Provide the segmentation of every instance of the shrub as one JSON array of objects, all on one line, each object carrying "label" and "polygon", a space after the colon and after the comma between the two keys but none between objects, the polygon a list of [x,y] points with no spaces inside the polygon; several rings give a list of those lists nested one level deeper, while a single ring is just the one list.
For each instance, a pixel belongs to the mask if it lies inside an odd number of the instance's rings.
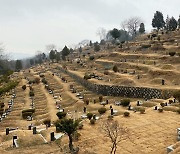
[{"label": "shrub", "polygon": [[94,60],[96,58],[94,56],[90,56],[89,59],[90,60]]},{"label": "shrub", "polygon": [[93,116],[93,114],[91,113],[87,113],[87,117],[90,121]]},{"label": "shrub", "polygon": [[4,109],[5,104],[4,103],[0,103],[0,111],[3,107]]},{"label": "shrub", "polygon": [[144,49],[152,47],[151,46],[151,44],[142,44],[141,47],[142,48]]},{"label": "shrub", "polygon": [[67,116],[65,115],[68,113],[64,112],[59,112],[55,115],[57,115],[59,119],[61,119]]},{"label": "shrub", "polygon": [[2,116],[4,111],[0,110],[0,116]]},{"label": "shrub", "polygon": [[164,45],[159,44],[155,44],[150,48],[153,50],[164,50],[166,49],[162,46]]},{"label": "shrub", "polygon": [[28,109],[22,110],[22,113],[28,112],[35,113],[35,109],[34,108],[32,109]]},{"label": "shrub", "polygon": [[63,80],[61,81],[66,81],[66,78],[64,77],[60,78]]},{"label": "shrub", "polygon": [[111,115],[109,115],[108,118],[108,120],[113,120],[113,116]]},{"label": "shrub", "polygon": [[16,81],[11,81],[6,84],[0,87],[0,95],[4,93],[8,92],[12,89],[16,87],[18,84],[18,82]]},{"label": "shrub", "polygon": [[38,75],[42,78],[46,77],[43,75],[45,74],[43,74]]},{"label": "shrub", "polygon": [[78,129],[83,129],[83,126],[85,126],[81,123],[79,123]]},{"label": "shrub", "polygon": [[51,120],[50,119],[46,119],[42,122],[49,127],[51,126]]},{"label": "shrub", "polygon": [[96,120],[95,119],[91,119],[90,122],[91,125],[94,125]]},{"label": "shrub", "polygon": [[41,83],[40,82],[40,78],[35,78],[34,82],[37,84]]},{"label": "shrub", "polygon": [[2,108],[0,108],[0,111],[3,112],[4,112],[4,109]]},{"label": "shrub", "polygon": [[29,86],[30,91],[34,91],[33,90],[32,86]]},{"label": "shrub", "polygon": [[32,97],[34,96],[34,92],[32,90],[29,92],[29,96]]},{"label": "shrub", "polygon": [[151,37],[153,37],[153,38],[158,36],[156,35],[158,34],[152,34]]},{"label": "shrub", "polygon": [[31,112],[24,112],[23,114],[22,112],[22,116],[25,120],[28,116],[32,116],[34,114]]},{"label": "shrub", "polygon": [[170,57],[171,56],[173,56],[177,53],[175,52],[169,52]]},{"label": "shrub", "polygon": [[106,75],[109,75],[109,71],[105,70],[107,71],[104,71],[105,76]]},{"label": "shrub", "polygon": [[36,82],[34,80],[30,80],[29,83],[30,84],[32,84]]},{"label": "shrub", "polygon": [[121,105],[125,107],[128,106],[129,106],[130,102],[130,100],[128,99],[124,99],[122,100],[121,101]]},{"label": "shrub", "polygon": [[106,112],[106,108],[102,107],[103,108],[98,109],[99,114],[104,114]]},{"label": "shrub", "polygon": [[145,108],[140,108],[140,113],[143,114],[145,113]]},{"label": "shrub", "polygon": [[104,39],[100,41],[100,45],[105,45],[106,43],[106,41]]},{"label": "shrub", "polygon": [[86,99],[84,101],[86,105],[89,105],[89,101],[90,100]]},{"label": "shrub", "polygon": [[99,102],[102,102],[103,100],[103,96],[99,96]]},{"label": "shrub", "polygon": [[165,103],[160,103],[161,107],[164,107],[165,105]]},{"label": "shrub", "polygon": [[34,115],[32,114],[35,113],[35,109],[24,109],[26,110],[22,110],[22,116],[25,120],[28,116],[30,116]]},{"label": "shrub", "polygon": [[62,65],[63,69],[67,69],[66,65],[64,64]]},{"label": "shrub", "polygon": [[177,113],[179,113],[180,115],[180,107],[177,111]]},{"label": "shrub", "polygon": [[180,102],[180,90],[178,91],[177,91],[173,93],[173,97],[176,99]]},{"label": "shrub", "polygon": [[101,49],[99,44],[97,43],[95,43],[94,46],[94,51],[97,52],[101,50],[99,49]]},{"label": "shrub", "polygon": [[169,103],[172,104],[173,102],[173,100],[169,100]]},{"label": "shrub", "polygon": [[124,116],[127,117],[131,114],[130,113],[126,111],[125,113],[124,111]]},{"label": "shrub", "polygon": [[113,67],[113,71],[116,72],[118,72],[118,68],[115,64]]},{"label": "shrub", "polygon": [[45,78],[43,78],[42,81],[42,83],[47,84],[47,82]]},{"label": "shrub", "polygon": [[26,90],[26,85],[23,85],[22,88],[24,90]]},{"label": "shrub", "polygon": [[163,112],[163,109],[161,108],[158,109],[159,112]]},{"label": "shrub", "polygon": [[85,80],[91,79],[90,75],[87,75],[87,73],[84,77]]}]

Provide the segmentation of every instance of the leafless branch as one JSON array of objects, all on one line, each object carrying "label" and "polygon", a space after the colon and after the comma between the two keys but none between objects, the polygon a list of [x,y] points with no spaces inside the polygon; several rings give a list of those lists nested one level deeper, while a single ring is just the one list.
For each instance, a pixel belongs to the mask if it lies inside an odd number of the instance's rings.
[{"label": "leafless branch", "polygon": [[102,126],[103,132],[104,132],[106,137],[110,138],[110,139],[112,143],[111,150],[111,154],[113,153],[115,154],[117,149],[117,144],[123,140],[124,139],[128,137],[128,134],[127,129],[124,128],[120,125],[119,124],[117,121],[113,121],[113,120],[111,121],[105,121]]}]

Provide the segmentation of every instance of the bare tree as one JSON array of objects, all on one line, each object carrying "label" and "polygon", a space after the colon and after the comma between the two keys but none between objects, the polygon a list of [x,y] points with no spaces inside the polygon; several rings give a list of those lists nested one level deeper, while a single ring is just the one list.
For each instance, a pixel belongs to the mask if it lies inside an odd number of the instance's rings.
[{"label": "bare tree", "polygon": [[126,129],[119,125],[120,124],[116,121],[110,120],[112,121],[108,120],[104,122],[102,126],[102,128],[104,132],[106,137],[108,137],[111,141],[112,145],[111,148],[111,152],[109,153],[113,154],[111,153],[115,154],[116,152],[118,143],[122,141],[124,139],[128,137],[128,133]]},{"label": "bare tree", "polygon": [[99,29],[98,27],[98,31],[97,29],[96,35],[100,37],[100,41],[103,40],[107,39],[106,38],[107,33],[106,29],[105,29],[101,27]]},{"label": "bare tree", "polygon": [[131,34],[132,37],[136,36],[138,27],[139,27],[142,22],[140,18],[138,17],[133,17],[129,18],[129,19],[124,21],[121,23],[121,27],[125,30],[126,30],[130,33],[128,34]]},{"label": "bare tree", "polygon": [[74,50],[75,49],[79,49],[80,47],[84,47],[89,45],[90,41],[91,40],[86,39],[84,40],[83,40],[76,45],[73,45]]},{"label": "bare tree", "polygon": [[46,45],[45,49],[46,53],[48,53],[52,50],[55,50],[56,49],[56,45],[54,44],[50,44]]}]

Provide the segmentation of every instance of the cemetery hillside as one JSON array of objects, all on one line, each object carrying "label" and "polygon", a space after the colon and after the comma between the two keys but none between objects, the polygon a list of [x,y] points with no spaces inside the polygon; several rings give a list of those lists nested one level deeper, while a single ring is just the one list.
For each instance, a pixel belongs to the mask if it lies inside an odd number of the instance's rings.
[{"label": "cemetery hillside", "polygon": [[154,154],[173,154],[180,153],[180,62],[180,19],[170,18],[169,17],[165,20],[161,12],[157,11],[153,15],[151,32],[146,32],[146,25],[137,17],[130,18],[123,22],[125,29],[113,28],[107,32],[104,28],[99,28],[97,33],[101,41],[97,42],[89,40],[83,41],[73,48],[66,46],[61,50],[52,44],[47,46],[48,52],[39,52],[33,57],[27,59],[9,60],[7,59],[3,50],[0,59],[0,154],[37,154],[48,154],[52,153],[59,154]]}]

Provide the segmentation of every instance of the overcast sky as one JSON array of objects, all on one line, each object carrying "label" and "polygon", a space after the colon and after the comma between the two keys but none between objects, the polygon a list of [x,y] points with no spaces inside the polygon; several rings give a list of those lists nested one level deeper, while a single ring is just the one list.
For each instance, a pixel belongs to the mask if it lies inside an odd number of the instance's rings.
[{"label": "overcast sky", "polygon": [[23,53],[22,56],[31,54],[34,54],[37,50],[44,51],[46,45],[54,43],[58,48],[62,48],[65,45],[72,46],[70,45],[76,44],[85,39],[93,40],[94,41],[100,38],[96,35],[97,28],[102,27],[108,30],[115,27],[120,29],[120,23],[124,20],[130,17],[136,16],[140,17],[144,22],[147,29],[150,30],[151,28],[151,22],[154,14],[157,10],[163,12],[165,19],[168,13],[169,17],[173,16],[177,19],[180,13],[180,0],[0,0],[0,40],[4,45],[6,49],[6,52],[17,53]]}]

